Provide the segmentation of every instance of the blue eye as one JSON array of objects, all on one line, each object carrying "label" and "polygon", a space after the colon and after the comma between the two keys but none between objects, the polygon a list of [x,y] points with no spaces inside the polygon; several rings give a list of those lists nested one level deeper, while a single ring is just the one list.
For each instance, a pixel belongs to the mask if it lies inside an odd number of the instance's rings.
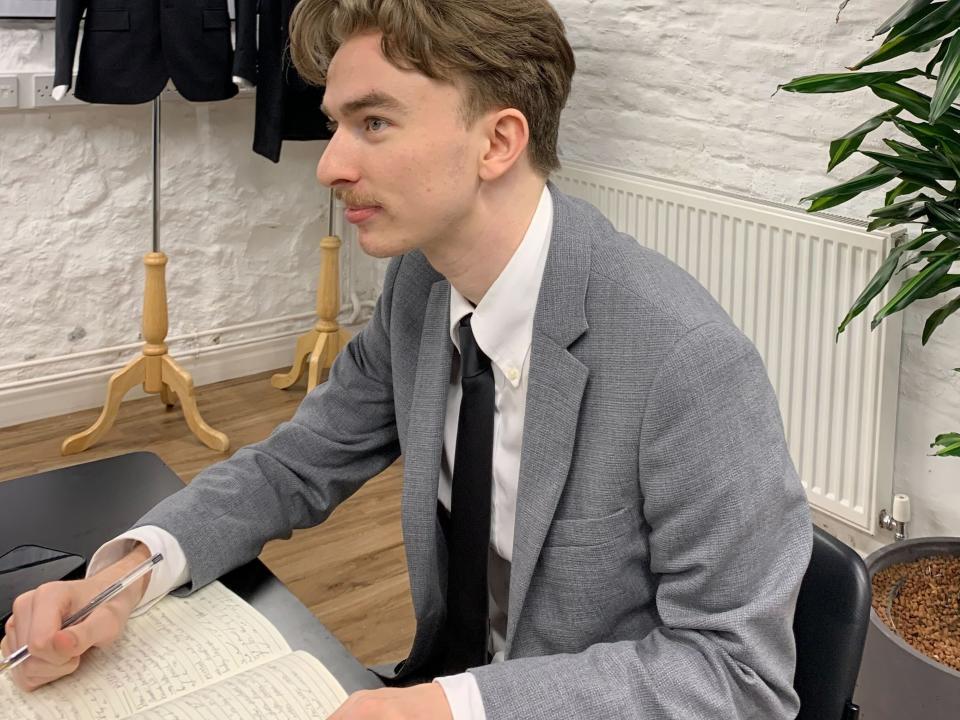
[{"label": "blue eye", "polygon": [[388,124],[384,119],[378,118],[373,117],[366,120],[367,130],[374,132],[378,132],[386,128]]}]

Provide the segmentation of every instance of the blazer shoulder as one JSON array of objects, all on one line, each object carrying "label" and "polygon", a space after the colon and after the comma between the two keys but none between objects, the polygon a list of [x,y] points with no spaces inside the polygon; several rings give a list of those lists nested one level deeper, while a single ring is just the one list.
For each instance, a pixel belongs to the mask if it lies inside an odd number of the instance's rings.
[{"label": "blazer shoulder", "polygon": [[620,306],[632,307],[640,317],[659,316],[669,318],[680,334],[705,323],[733,324],[726,312],[700,282],[684,269],[657,251],[643,245],[639,239],[618,231],[598,209],[586,201],[560,194],[559,203],[563,208],[557,219],[568,226],[563,231],[573,236],[576,242],[588,243],[590,250],[590,275],[588,284],[596,290],[603,286],[603,296],[613,297]]}]

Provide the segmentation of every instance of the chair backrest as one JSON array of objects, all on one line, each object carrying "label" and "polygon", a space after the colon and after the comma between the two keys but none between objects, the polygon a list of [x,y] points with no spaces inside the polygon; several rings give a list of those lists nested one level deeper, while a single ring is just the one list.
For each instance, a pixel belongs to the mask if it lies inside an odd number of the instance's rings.
[{"label": "chair backrest", "polygon": [[868,571],[862,559],[853,549],[818,527],[814,527],[812,556],[800,588],[793,628],[797,646],[797,663],[794,684],[802,705],[796,720],[846,720],[856,717],[858,713],[852,699],[861,661],[869,619],[872,592]]}]

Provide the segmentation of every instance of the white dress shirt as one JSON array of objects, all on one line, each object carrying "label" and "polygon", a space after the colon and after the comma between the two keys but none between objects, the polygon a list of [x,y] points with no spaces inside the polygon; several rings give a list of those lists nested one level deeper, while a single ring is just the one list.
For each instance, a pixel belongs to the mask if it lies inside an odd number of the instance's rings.
[{"label": "white dress shirt", "polygon": [[[489,645],[495,663],[503,660],[516,508],[533,321],[552,231],[553,203],[548,189],[544,187],[531,223],[511,259],[476,308],[451,285],[449,318],[452,343],[459,350],[458,324],[461,318],[472,312],[471,324],[477,345],[490,358],[495,382],[494,432],[490,562],[488,579],[491,623]],[[189,572],[184,554],[175,538],[163,529],[147,525],[130,531],[102,546],[91,560],[87,574],[93,574],[128,553],[136,541],[145,543],[152,553],[162,552],[166,560],[153,571],[145,593],[134,614],[141,614],[170,591],[189,581]],[[459,412],[462,395],[459,370],[448,386],[443,448],[438,495],[439,501],[449,510]],[[476,680],[469,672],[435,679],[444,689],[454,720],[486,720],[482,700]]]}]

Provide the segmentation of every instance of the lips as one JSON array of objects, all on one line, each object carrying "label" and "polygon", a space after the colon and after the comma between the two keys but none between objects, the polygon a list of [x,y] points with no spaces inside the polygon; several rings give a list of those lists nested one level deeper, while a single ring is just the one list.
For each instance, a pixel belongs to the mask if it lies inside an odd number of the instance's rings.
[{"label": "lips", "polygon": [[382,209],[378,206],[370,206],[368,207],[349,207],[345,209],[345,219],[352,224],[358,224],[370,219]]}]

